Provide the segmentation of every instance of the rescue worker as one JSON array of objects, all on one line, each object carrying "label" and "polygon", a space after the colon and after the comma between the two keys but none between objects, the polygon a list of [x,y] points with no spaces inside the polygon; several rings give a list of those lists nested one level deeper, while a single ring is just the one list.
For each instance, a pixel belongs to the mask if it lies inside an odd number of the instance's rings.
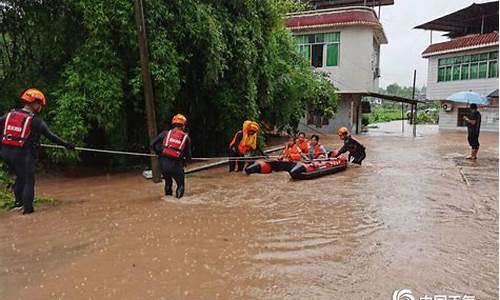
[{"label": "rescue worker", "polygon": [[260,126],[255,121],[246,120],[243,124],[242,130],[239,130],[234,136],[229,146],[229,172],[233,172],[237,164],[237,172],[243,171],[245,163],[245,160],[239,160],[236,158],[242,157],[249,152],[257,150],[261,155],[265,155],[263,151],[258,147],[257,142],[258,134],[260,130]]},{"label": "rescue worker", "polygon": [[353,158],[352,163],[360,165],[362,164],[362,162],[366,157],[365,147],[351,136],[348,131],[347,127],[340,127],[338,131],[339,138],[344,141],[344,144],[340,150],[332,155],[333,157],[337,157],[346,152],[349,152],[348,160],[351,161],[351,158]]},{"label": "rescue worker", "polygon": [[15,207],[23,207],[23,214],[29,214],[34,212],[33,204],[34,198],[35,172],[35,168],[38,155],[38,148],[42,134],[53,143],[66,147],[68,149],[74,149],[74,145],[70,144],[51,132],[45,122],[37,115],[47,103],[45,95],[37,89],[33,88],[25,89],[19,96],[24,106],[20,109],[12,110],[0,118],[0,129],[2,133],[1,152],[1,156],[11,171],[15,172],[16,178],[14,187],[15,201]]},{"label": "rescue worker", "polygon": [[479,143],[479,138],[481,122],[481,115],[476,104],[472,103],[474,104],[470,104],[470,111],[468,115],[463,117],[464,121],[467,123],[468,141],[471,148],[471,154],[465,158],[474,160],[477,159],[477,156],[480,144]]},{"label": "rescue worker", "polygon": [[306,136],[304,132],[299,132],[298,137],[298,139],[297,144],[302,151],[302,152],[306,154],[309,153],[309,142],[306,138]]},{"label": "rescue worker", "polygon": [[308,158],[304,152],[301,149],[298,144],[300,139],[299,137],[294,137],[296,138],[291,138],[291,139],[284,148],[283,153],[280,159],[284,159],[294,161],[308,160]]},{"label": "rescue worker", "polygon": [[312,135],[309,141],[309,159],[315,159],[326,158],[327,154],[327,152],[324,146],[319,143],[319,136],[317,135]]},{"label": "rescue worker", "polygon": [[185,190],[185,181],[184,166],[186,162],[191,159],[191,142],[187,133],[185,132],[187,121],[186,117],[182,114],[178,114],[173,117],[171,122],[172,126],[171,130],[162,132],[152,141],[151,146],[155,152],[159,155],[159,160],[160,166],[165,183],[164,190],[165,198],[173,195],[172,183],[173,184],[172,178],[175,181],[177,186],[175,196],[178,200],[183,197]]}]

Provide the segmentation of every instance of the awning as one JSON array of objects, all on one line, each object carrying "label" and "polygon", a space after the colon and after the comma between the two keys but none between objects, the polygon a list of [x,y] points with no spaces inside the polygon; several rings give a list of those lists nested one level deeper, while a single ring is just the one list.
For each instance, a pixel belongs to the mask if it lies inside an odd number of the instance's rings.
[{"label": "awning", "polygon": [[497,89],[495,90],[488,95],[487,97],[492,98],[498,98],[499,96],[499,89]]},{"label": "awning", "polygon": [[383,94],[371,92],[351,91],[338,91],[335,93],[340,94],[352,94],[359,95],[363,97],[372,97],[380,99],[387,100],[395,102],[404,103],[415,105],[419,103],[426,103],[423,101],[417,100],[398,96]]},{"label": "awning", "polygon": [[426,23],[414,27],[415,29],[419,29],[439,31],[449,32],[447,35],[451,37],[451,38],[470,34],[485,33],[494,31],[498,31],[499,27],[498,18],[499,2],[497,1],[477,4],[475,3],[467,7]]}]

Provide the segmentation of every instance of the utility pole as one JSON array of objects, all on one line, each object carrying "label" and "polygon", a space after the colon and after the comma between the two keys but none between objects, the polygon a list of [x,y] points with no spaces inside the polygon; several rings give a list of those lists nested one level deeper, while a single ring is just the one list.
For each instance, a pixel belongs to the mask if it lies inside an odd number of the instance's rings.
[{"label": "utility pole", "polygon": [[[415,101],[414,108],[415,106],[413,117],[413,136],[416,137],[416,133],[417,117],[417,104]],[[416,79],[416,69],[414,70],[413,83],[413,88],[412,99],[415,100]]]},{"label": "utility pole", "polygon": [[[141,65],[143,84],[144,95],[147,124],[148,135],[150,143],[154,139],[157,134],[156,118],[152,83],[151,76],[149,69],[149,57],[144,16],[143,5],[142,0],[135,0],[134,2],[136,23],[138,34],[138,39],[140,54]],[[153,181],[156,183],[161,181],[159,165],[157,156],[153,156],[151,159],[151,165],[153,176]],[[150,153],[154,154],[152,149]]]}]

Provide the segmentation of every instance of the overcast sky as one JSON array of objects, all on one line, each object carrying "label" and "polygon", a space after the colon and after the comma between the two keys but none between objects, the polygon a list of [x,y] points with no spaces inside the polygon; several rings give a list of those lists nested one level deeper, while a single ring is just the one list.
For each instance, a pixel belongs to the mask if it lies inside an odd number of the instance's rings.
[{"label": "overcast sky", "polygon": [[[427,76],[427,60],[421,58],[421,54],[429,44],[430,40],[430,36],[429,31],[413,29],[416,26],[432,20],[468,6],[475,2],[478,3],[490,2],[491,0],[395,0],[394,6],[383,6],[381,9],[381,20],[389,43],[382,46],[381,53],[381,71],[380,86],[385,88],[388,85],[395,82],[401,85],[412,86],[413,70],[417,69],[417,86],[421,86],[426,84]],[[443,32],[433,32],[433,43],[440,41],[447,40],[442,36]]]}]

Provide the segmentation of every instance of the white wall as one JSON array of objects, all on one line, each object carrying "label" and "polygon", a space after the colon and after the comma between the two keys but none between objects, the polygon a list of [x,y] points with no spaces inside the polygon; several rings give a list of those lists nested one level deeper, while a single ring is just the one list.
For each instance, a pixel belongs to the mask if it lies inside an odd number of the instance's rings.
[{"label": "white wall", "polygon": [[323,33],[336,32],[340,32],[340,44],[338,66],[317,68],[319,70],[328,73],[334,84],[340,91],[369,91],[378,92],[378,78],[374,80],[373,76],[376,63],[373,62],[375,54],[374,43],[374,33],[372,28],[367,26],[345,26],[343,27],[329,27],[328,29],[294,32],[295,35]]},{"label": "white wall", "polygon": [[443,100],[455,92],[466,91],[470,90],[478,93],[484,96],[486,96],[493,91],[498,88],[499,82],[499,78],[490,78],[482,79],[464,80],[440,82],[437,81],[438,77],[438,59],[457,56],[481,53],[498,50],[498,47],[491,47],[477,50],[468,51],[451,53],[451,54],[429,57],[428,62],[427,96],[431,100]]},{"label": "white wall", "polygon": [[374,80],[373,76],[374,72],[373,59],[375,49],[374,48],[373,40],[374,36],[372,28],[359,26],[351,26],[349,27],[342,27],[337,31],[340,31],[340,39],[339,62],[338,66],[319,68],[321,70],[329,73],[336,87],[341,91],[369,91],[378,92],[378,80]]}]

